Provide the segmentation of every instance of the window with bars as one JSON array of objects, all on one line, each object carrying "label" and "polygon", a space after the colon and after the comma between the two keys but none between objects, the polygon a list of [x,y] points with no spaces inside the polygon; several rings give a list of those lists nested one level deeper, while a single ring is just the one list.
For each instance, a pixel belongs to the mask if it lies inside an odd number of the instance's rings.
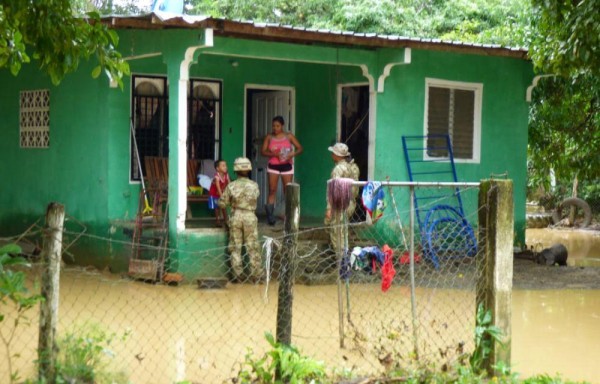
[{"label": "window with bars", "polygon": [[131,181],[139,181],[141,177],[140,168],[145,176],[145,156],[168,157],[168,136],[169,138],[167,83],[165,77],[132,76],[132,122],[135,134],[131,139],[130,177]]},{"label": "window with bars", "polygon": [[[425,122],[425,135],[449,135],[454,157],[457,161],[478,162],[480,157],[480,145],[482,84],[455,82],[432,79],[426,79]],[[449,158],[448,150],[435,141],[439,138],[431,137],[426,144],[427,150],[425,154],[426,158]]]},{"label": "window with bars", "polygon": [[220,158],[221,116],[221,83],[213,80],[208,80],[192,79],[189,84],[188,95],[188,131],[187,150],[189,159],[206,160],[215,160]]}]

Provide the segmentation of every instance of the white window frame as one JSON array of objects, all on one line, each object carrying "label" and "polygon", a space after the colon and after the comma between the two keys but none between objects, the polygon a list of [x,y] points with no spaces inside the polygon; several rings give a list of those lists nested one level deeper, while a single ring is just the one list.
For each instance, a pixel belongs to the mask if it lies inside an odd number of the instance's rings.
[{"label": "white window frame", "polygon": [[[197,77],[193,77],[189,79],[190,83],[195,83],[198,85],[202,85],[206,86],[211,90],[218,100],[218,108],[216,109],[214,138],[215,142],[214,146],[215,160],[221,159],[222,153],[222,134],[223,88],[223,80],[221,79]],[[191,87],[188,86],[188,99],[190,96]],[[188,130],[190,123],[188,120]]]},{"label": "white window frame", "polygon": [[[128,125],[135,122],[135,108],[132,103],[134,96],[136,86],[145,83],[150,83],[156,87],[160,95],[168,95],[168,78],[162,74],[154,74],[132,73],[131,76],[131,83],[129,100],[130,104],[130,121]],[[132,152],[133,139],[130,126],[129,128],[129,161],[137,160],[135,159],[136,154]],[[140,184],[142,181],[134,179],[130,164],[129,169],[129,184]]]},{"label": "white window frame", "polygon": [[[429,88],[434,87],[474,91],[474,97],[473,135],[472,152],[472,159],[453,158],[456,163],[480,163],[481,155],[481,128],[483,85],[482,83],[474,83],[454,81],[432,78],[425,78],[425,97],[424,120],[424,124],[423,128],[424,136],[428,135],[428,121],[429,99]],[[428,156],[427,151],[423,150],[423,155],[425,160],[440,160],[445,158]],[[425,138],[423,147],[425,148],[427,144]],[[452,134],[450,136],[452,141]]]}]

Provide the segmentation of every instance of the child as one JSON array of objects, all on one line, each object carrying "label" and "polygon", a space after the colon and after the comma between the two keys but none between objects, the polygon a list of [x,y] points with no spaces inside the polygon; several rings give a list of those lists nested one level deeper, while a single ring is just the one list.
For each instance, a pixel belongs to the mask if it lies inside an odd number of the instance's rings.
[{"label": "child", "polygon": [[214,162],[216,172],[209,191],[209,209],[214,209],[217,227],[227,224],[227,213],[225,208],[220,208],[218,205],[218,201],[230,181],[228,173],[227,163],[223,160],[220,159]]}]

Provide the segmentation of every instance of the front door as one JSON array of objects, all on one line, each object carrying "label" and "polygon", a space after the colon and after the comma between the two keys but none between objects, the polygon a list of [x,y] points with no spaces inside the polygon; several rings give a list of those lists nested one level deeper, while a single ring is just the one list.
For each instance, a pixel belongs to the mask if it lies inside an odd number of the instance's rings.
[{"label": "front door", "polygon": [[[369,89],[368,85],[348,85],[341,87],[340,109],[340,141],[347,144],[354,160],[360,170],[360,180],[368,180],[369,161]],[[353,220],[359,221],[363,221],[365,213],[364,208],[362,204],[357,203],[357,209]]]},{"label": "front door", "polygon": [[[265,136],[271,132],[272,120],[275,116],[283,116],[286,122],[285,129],[289,131],[291,127],[291,115],[290,110],[291,90],[248,89],[247,94],[250,105],[248,106],[249,116],[247,116],[248,127],[247,140],[247,154],[252,163],[253,170],[252,175],[252,179],[258,183],[260,190],[260,194],[259,203],[257,208],[258,212],[262,212],[264,204],[266,203],[268,194],[268,183],[267,166],[268,158],[261,155],[261,149]],[[276,201],[276,207],[280,208],[284,206],[284,201],[283,190],[280,185],[278,191]]]}]

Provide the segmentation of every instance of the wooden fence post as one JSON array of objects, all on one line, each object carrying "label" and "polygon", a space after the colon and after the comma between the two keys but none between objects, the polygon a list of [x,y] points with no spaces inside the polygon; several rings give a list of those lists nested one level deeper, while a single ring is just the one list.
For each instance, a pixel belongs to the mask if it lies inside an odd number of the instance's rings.
[{"label": "wooden fence post", "polygon": [[57,349],[55,337],[58,319],[60,266],[62,249],[62,239],[65,211],[63,205],[56,203],[50,203],[47,208],[44,233],[43,248],[41,256],[44,267],[42,274],[41,294],[44,299],[40,305],[39,338],[38,348],[39,370],[39,380],[52,384],[56,382],[56,359]]},{"label": "wooden fence post", "polygon": [[300,185],[295,183],[291,183],[286,186],[286,191],[285,195],[286,199],[285,222],[284,226],[285,234],[279,278],[276,338],[279,343],[291,345],[292,321],[293,291],[295,262],[300,214]]},{"label": "wooden fence post", "polygon": [[510,364],[511,354],[511,311],[512,299],[513,257],[514,221],[513,185],[512,180],[483,180],[480,185],[479,198],[479,240],[480,254],[478,258],[478,269],[481,273],[477,282],[476,302],[478,308],[481,303],[485,311],[491,311],[492,317],[492,325],[501,329],[503,340],[501,345],[492,340],[492,349],[490,357],[485,363],[485,368],[491,373],[494,365],[500,362]]}]

